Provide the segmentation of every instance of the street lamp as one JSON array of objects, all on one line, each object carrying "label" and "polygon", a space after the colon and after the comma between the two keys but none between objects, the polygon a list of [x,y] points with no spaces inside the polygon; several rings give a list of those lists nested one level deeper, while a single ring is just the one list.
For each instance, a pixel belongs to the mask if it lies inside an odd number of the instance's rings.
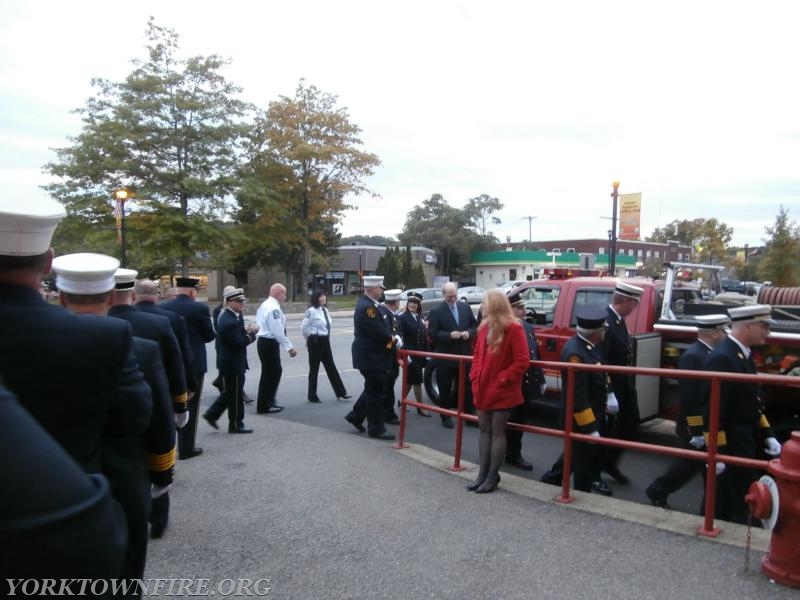
[{"label": "street lamp", "polygon": [[616,249],[617,213],[619,181],[614,181],[612,184],[613,189],[611,195],[613,201],[612,206],[612,223],[610,248],[609,267],[609,276],[614,276],[616,268],[615,260],[616,256]]},{"label": "street lamp", "polygon": [[126,201],[131,195],[129,191],[123,187],[114,192],[116,203],[116,218],[118,239],[120,244],[120,263],[122,267],[127,267],[126,242],[125,210],[124,205]]}]

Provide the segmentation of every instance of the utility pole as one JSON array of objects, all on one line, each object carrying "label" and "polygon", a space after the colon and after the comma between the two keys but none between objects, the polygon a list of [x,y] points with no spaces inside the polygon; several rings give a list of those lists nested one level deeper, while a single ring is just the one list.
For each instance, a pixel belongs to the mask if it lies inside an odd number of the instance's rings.
[{"label": "utility pole", "polygon": [[529,222],[529,240],[528,238],[529,243],[532,242],[532,238],[531,231],[532,233],[531,226],[532,220],[536,219],[538,217],[534,216],[526,216],[528,217],[523,217],[521,220],[527,219]]},{"label": "utility pole", "polygon": [[615,276],[615,270],[616,266],[615,262],[616,256],[617,232],[617,214],[619,181],[615,181],[612,183],[613,189],[611,195],[613,201],[612,208],[612,224],[610,246],[609,269],[609,276]]}]

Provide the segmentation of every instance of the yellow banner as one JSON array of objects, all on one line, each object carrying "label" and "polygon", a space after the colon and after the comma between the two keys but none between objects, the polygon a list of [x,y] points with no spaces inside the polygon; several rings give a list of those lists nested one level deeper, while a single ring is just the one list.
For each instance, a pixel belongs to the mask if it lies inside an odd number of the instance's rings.
[{"label": "yellow banner", "polygon": [[640,234],[641,193],[633,193],[629,194],[619,194],[620,206],[620,225],[618,238],[624,240],[640,240]]}]

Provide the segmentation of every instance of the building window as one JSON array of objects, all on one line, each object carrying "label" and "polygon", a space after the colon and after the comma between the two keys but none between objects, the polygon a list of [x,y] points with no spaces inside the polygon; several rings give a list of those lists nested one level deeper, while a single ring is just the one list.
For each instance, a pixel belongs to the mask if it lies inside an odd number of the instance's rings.
[{"label": "building window", "polygon": [[605,254],[605,248],[603,247],[599,247],[598,252],[598,254],[603,255]]},{"label": "building window", "polygon": [[630,256],[634,256],[634,249],[629,249],[628,251],[628,255]]},{"label": "building window", "polygon": [[652,251],[648,250],[646,252],[646,257],[649,258],[651,257],[651,252]]},{"label": "building window", "polygon": [[641,259],[643,255],[643,251],[642,249],[638,249],[637,253],[637,257],[640,259]]},{"label": "building window", "polygon": [[655,258],[659,258],[660,254],[660,252],[659,251],[655,251],[654,254]]}]

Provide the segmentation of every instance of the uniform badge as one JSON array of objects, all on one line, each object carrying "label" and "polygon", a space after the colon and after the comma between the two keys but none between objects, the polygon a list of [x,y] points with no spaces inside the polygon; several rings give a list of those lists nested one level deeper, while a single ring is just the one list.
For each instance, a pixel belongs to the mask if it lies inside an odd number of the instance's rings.
[{"label": "uniform badge", "polygon": [[272,313],[272,317],[275,319],[279,319],[280,317],[280,312],[278,309],[274,309]]},{"label": "uniform badge", "polygon": [[366,315],[370,318],[375,318],[377,313],[375,308],[373,307],[368,307],[366,311]]}]

